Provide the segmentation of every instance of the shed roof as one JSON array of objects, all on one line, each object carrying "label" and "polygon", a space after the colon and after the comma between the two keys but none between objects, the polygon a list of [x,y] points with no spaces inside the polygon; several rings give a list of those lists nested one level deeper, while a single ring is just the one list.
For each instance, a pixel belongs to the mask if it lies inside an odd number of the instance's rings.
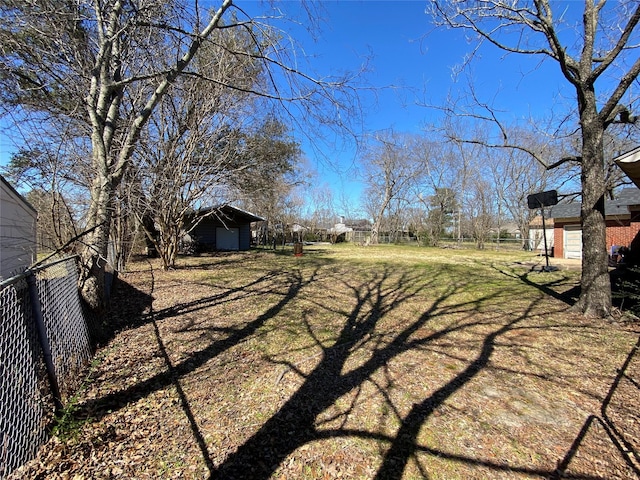
[{"label": "shed roof", "polygon": [[[619,192],[615,199],[605,201],[605,215],[611,216],[620,215],[629,215],[631,206],[640,205],[640,189],[636,188],[625,188]],[[575,218],[580,217],[581,202],[572,202],[574,203],[558,204],[552,207],[550,213],[550,217],[555,218]]]},{"label": "shed roof", "polygon": [[329,229],[329,232],[332,233],[339,235],[344,233],[351,232],[352,232],[354,228],[348,227],[343,223],[338,223],[333,226],[333,227]]},{"label": "shed roof", "polygon": [[191,214],[196,214],[199,216],[206,216],[208,215],[232,218],[236,221],[246,222],[248,223],[260,221],[264,221],[264,218],[247,211],[241,209],[228,204],[219,205],[210,207],[204,207],[197,210],[198,211]]}]

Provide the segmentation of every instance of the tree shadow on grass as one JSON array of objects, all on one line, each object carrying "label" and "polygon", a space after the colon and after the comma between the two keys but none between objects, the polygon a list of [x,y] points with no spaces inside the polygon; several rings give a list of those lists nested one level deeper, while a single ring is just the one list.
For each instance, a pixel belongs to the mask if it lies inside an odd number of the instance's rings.
[{"label": "tree shadow on grass", "polygon": [[[612,293],[612,304],[620,310],[636,314],[640,311],[640,276],[637,268],[621,265],[609,271]],[[575,305],[581,295],[581,286],[579,282],[573,285],[571,277],[565,274],[560,278],[543,281],[545,273],[537,273],[538,278],[532,280],[531,275],[534,271],[533,269],[520,273],[510,270],[493,267],[498,271],[507,276],[518,279],[523,283],[536,288],[542,292],[571,306]]]},{"label": "tree shadow on grass", "polygon": [[[512,319],[493,319],[484,310],[483,305],[509,299],[509,292],[487,293],[479,298],[465,299],[465,281],[448,285],[444,269],[431,271],[427,280],[415,268],[406,271],[386,266],[360,282],[336,276],[335,287],[350,297],[350,301],[333,307],[321,294],[309,295],[306,288],[314,282],[320,266],[309,273],[272,271],[244,285],[191,302],[186,302],[141,316],[140,322],[152,322],[166,370],[132,386],[83,404],[83,410],[98,419],[107,412],[136,401],[158,390],[174,385],[211,478],[265,480],[272,477],[288,456],[298,449],[314,441],[352,438],[376,442],[380,446],[381,460],[374,477],[378,479],[401,479],[411,461],[415,461],[423,478],[429,478],[429,473],[416,458],[421,455],[444,458],[460,464],[483,467],[494,472],[516,472],[529,476],[550,476],[554,471],[463,455],[420,444],[419,431],[445,402],[487,368],[498,345],[505,347],[507,333],[520,328],[538,302],[545,297],[542,292],[531,299],[528,308]],[[281,313],[290,302],[301,295],[330,317],[344,319],[330,341],[320,339],[303,310],[300,319],[318,355],[316,366],[306,373],[292,362],[270,358],[273,363],[298,376],[302,382],[280,408],[248,439],[218,465],[213,464],[205,441],[181,383],[182,378],[215,357],[252,336]],[[411,351],[432,348],[441,340],[457,341],[456,333],[474,334],[478,328],[484,332],[475,357],[467,360],[464,368],[402,414],[397,410],[384,386],[377,384],[373,377],[387,368],[390,362]],[[257,317],[239,326],[215,331],[222,336],[178,363],[172,363],[158,328],[157,321],[173,318],[233,299],[241,301],[269,291],[276,280],[279,285],[287,284],[278,300]],[[394,433],[342,426],[331,428],[324,418],[341,397],[358,393],[367,384],[375,385],[400,422]],[[429,299],[429,305],[420,313],[406,317],[397,330],[380,332],[380,324],[403,305],[420,296]],[[366,355],[353,365],[354,355],[364,351]],[[351,414],[352,406],[340,414],[346,418]],[[446,322],[437,322],[441,318],[452,318]]]},{"label": "tree shadow on grass", "polygon": [[[269,272],[240,287],[228,289],[221,293],[170,307],[156,312],[152,308],[148,314],[140,315],[132,325],[153,323],[158,343],[167,368],[145,380],[132,386],[86,402],[79,406],[79,416],[99,420],[105,415],[176,383],[176,379],[180,378],[192,372],[204,364],[252,335],[270,319],[274,317],[288,302],[295,298],[305,283],[300,274],[276,272]],[[209,305],[218,304],[233,296],[236,301],[251,297],[255,288],[268,288],[277,277],[281,283],[289,285],[280,300],[263,313],[250,322],[234,327],[224,329],[222,337],[211,342],[204,348],[193,353],[182,361],[174,365],[169,360],[163,343],[159,335],[157,324],[158,321],[202,309]],[[153,293],[153,281],[151,291]]]},{"label": "tree shadow on grass", "polygon": [[[640,479],[640,454],[637,435],[640,427],[634,425],[638,422],[637,401],[640,396],[640,367],[630,368],[633,362],[640,362],[640,336],[637,342],[631,349],[612,383],[606,396],[600,405],[600,415],[589,415],[565,456],[558,464],[558,468],[551,477],[552,479],[571,478],[583,478],[579,475],[572,473],[572,463],[579,453],[589,434],[600,437],[599,440],[610,444],[622,459],[628,468],[629,475],[634,474]],[[625,425],[636,428],[635,432],[627,432]],[[614,404],[613,401],[616,395],[620,395],[622,399]]]},{"label": "tree shadow on grass", "polygon": [[[580,294],[580,285],[572,285],[562,291],[561,288],[566,287],[568,283],[572,280],[571,277],[565,274],[560,278],[553,279],[553,277],[544,281],[537,280],[532,280],[531,276],[534,272],[533,268],[522,273],[518,273],[511,269],[500,268],[494,265],[494,269],[504,275],[515,279],[519,279],[522,283],[535,288],[547,295],[563,302],[571,306],[575,304]],[[551,273],[541,272],[543,273],[536,272],[538,276],[542,275],[541,279],[546,275],[551,275]]]},{"label": "tree shadow on grass", "polygon": [[114,280],[112,299],[108,316],[109,338],[112,338],[119,331],[131,328],[135,328],[145,324],[148,322],[146,314],[151,308],[153,300],[153,295],[136,288],[122,278],[118,277]]},{"label": "tree shadow on grass", "polygon": [[[437,273],[419,288],[413,288],[418,279],[407,272],[392,280],[388,269],[379,273],[370,281],[354,286],[344,283],[343,288],[352,290],[353,306],[336,338],[327,346],[313,336],[311,327],[306,328],[321,351],[319,361],[311,371],[305,374],[293,364],[285,365],[303,379],[302,383],[274,415],[269,418],[249,439],[213,470],[211,479],[246,479],[265,480],[270,478],[289,455],[302,446],[318,440],[350,437],[376,441],[383,447],[382,461],[375,475],[376,479],[401,479],[410,461],[420,454],[437,456],[472,465],[479,465],[497,472],[518,472],[528,475],[548,476],[551,471],[462,456],[419,445],[418,433],[433,413],[488,366],[498,340],[528,317],[529,310],[508,322],[497,322],[492,332],[486,335],[477,357],[470,362],[465,369],[421,401],[413,405],[408,414],[400,418],[400,426],[394,435],[368,430],[349,429],[342,426],[336,429],[320,428],[322,416],[343,396],[355,392],[372,379],[375,373],[386,368],[390,361],[411,350],[424,348],[455,333],[493,325],[480,315],[481,305],[492,298],[490,294],[480,299],[454,303],[449,300],[464,289],[464,285],[443,288]],[[376,333],[376,327],[384,317],[403,303],[422,292],[437,289],[443,290],[423,313],[414,318],[407,318],[403,328],[384,341]],[[355,351],[366,346],[370,351],[367,359],[354,368],[347,368],[351,357]],[[460,319],[438,329],[433,322],[437,317],[450,314]],[[429,478],[429,472],[421,471],[422,478]],[[394,409],[393,403],[388,399],[389,408]],[[425,330],[431,331],[428,335],[422,335]]]}]

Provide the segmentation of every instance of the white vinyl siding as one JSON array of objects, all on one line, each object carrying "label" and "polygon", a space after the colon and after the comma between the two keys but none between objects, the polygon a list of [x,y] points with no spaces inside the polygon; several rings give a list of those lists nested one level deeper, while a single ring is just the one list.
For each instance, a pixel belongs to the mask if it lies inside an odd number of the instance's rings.
[{"label": "white vinyl siding", "polygon": [[0,277],[5,279],[23,269],[29,267],[36,259],[36,211],[2,178],[0,184]]},{"label": "white vinyl siding", "polygon": [[[545,247],[544,240],[544,233],[542,227],[530,227],[529,234],[529,245],[532,250],[544,252]],[[549,253],[554,245],[554,228],[546,228],[546,236],[547,246]]]}]

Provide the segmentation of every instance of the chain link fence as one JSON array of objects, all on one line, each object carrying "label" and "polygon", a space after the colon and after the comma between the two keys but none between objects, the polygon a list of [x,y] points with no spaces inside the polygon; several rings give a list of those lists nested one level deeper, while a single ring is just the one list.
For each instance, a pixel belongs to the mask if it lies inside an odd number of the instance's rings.
[{"label": "chain link fence", "polygon": [[78,277],[76,257],[69,257],[26,272],[0,283],[0,311],[2,318],[0,325],[0,478],[4,478],[14,470],[35,456],[38,449],[48,439],[48,430],[56,408],[67,402],[79,385],[80,378],[79,372],[91,358],[92,350],[87,318],[83,310],[77,286]]}]

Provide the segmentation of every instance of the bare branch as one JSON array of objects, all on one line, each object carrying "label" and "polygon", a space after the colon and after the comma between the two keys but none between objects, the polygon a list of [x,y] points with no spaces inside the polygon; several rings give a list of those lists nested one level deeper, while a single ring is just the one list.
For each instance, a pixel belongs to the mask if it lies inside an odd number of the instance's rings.
[{"label": "bare branch", "polygon": [[118,163],[114,170],[113,175],[114,178],[121,178],[126,167],[142,128],[149,118],[152,112],[162,97],[167,91],[169,87],[175,80],[185,69],[194,57],[204,41],[218,25],[225,11],[230,8],[232,4],[232,0],[224,0],[221,6],[215,13],[206,27],[198,36],[194,38],[188,50],[177,63],[174,68],[166,76],[164,80],[156,89],[134,121],[125,140],[123,148],[120,150]]},{"label": "bare branch", "polygon": [[[635,123],[635,118],[630,115],[626,107],[619,108],[618,104],[629,88],[638,77],[640,74],[640,58],[638,58],[631,68],[623,75],[615,89],[601,110],[599,115],[606,127],[615,119],[616,114],[622,114],[620,121],[626,123]],[[624,122],[625,118],[629,122]],[[619,111],[615,109],[620,108]]]},{"label": "bare branch", "polygon": [[592,77],[594,79],[599,77],[615,60],[627,46],[633,32],[640,21],[640,5],[638,5],[635,11],[631,16],[628,22],[625,26],[614,47],[604,57],[593,60],[600,64],[593,70]]}]

